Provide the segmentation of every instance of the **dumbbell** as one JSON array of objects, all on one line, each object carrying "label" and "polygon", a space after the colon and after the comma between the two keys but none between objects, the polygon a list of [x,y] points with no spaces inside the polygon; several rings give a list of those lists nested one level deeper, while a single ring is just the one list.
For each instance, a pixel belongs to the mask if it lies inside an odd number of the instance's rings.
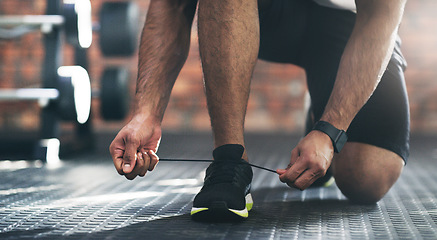
[{"label": "dumbbell", "polygon": [[99,30],[100,34],[99,39],[100,49],[104,56],[109,57],[119,57],[132,56],[136,51],[138,43],[139,23],[140,23],[138,6],[133,1],[123,1],[121,2],[105,2],[103,3],[99,13],[100,23]]},{"label": "dumbbell", "polygon": [[[100,20],[99,30],[100,34],[99,39],[100,49],[104,56],[109,57],[124,57],[133,55],[137,48],[138,42],[139,22],[140,24],[138,7],[133,1],[125,1],[115,2],[103,2],[99,15]],[[129,95],[129,71],[123,67],[115,66],[109,66],[103,71],[101,80],[100,97],[101,101],[100,110],[102,117],[106,120],[121,120],[125,118],[129,111],[130,100]]]},{"label": "dumbbell", "polygon": [[89,0],[65,0],[63,6],[62,15],[24,15],[4,16],[0,16],[0,38],[14,38],[35,30],[39,28],[43,33],[50,33],[55,26],[64,26],[67,41],[75,46],[83,48],[88,48],[92,42],[92,31],[91,8],[91,4]]},{"label": "dumbbell", "polygon": [[40,105],[44,107],[52,104],[56,107],[56,111],[61,119],[71,121],[75,120],[82,124],[88,120],[90,112],[91,100],[91,91],[90,80],[87,71],[83,68],[79,66],[62,66],[57,70],[58,76],[56,88],[33,88],[11,89],[0,89],[0,101],[39,101]]},{"label": "dumbbell", "polygon": [[104,69],[101,79],[100,92],[96,92],[100,95],[101,104],[100,102],[100,112],[103,118],[108,121],[115,120],[123,120],[129,112],[130,99],[129,88],[129,73],[128,69],[122,67],[116,66],[112,66]]}]

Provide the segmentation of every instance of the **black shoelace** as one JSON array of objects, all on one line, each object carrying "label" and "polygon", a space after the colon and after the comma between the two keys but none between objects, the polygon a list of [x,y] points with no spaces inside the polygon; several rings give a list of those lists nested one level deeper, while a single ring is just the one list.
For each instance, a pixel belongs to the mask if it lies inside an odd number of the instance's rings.
[{"label": "black shoelace", "polygon": [[[198,160],[190,159],[176,159],[160,158],[159,161],[174,162],[182,161],[189,162],[213,162],[213,160],[197,159]],[[276,171],[271,169],[260,166],[254,164],[248,163],[250,166],[264,170],[271,172],[276,173]]]}]

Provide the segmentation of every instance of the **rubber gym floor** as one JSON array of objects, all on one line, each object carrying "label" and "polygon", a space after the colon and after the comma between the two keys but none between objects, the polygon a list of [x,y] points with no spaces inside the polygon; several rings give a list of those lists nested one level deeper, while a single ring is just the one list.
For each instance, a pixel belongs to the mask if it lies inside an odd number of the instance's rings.
[{"label": "rubber gym floor", "polygon": [[[248,219],[240,223],[201,223],[192,221],[189,214],[194,196],[199,191],[207,163],[179,162],[161,162],[154,171],[141,178],[129,181],[115,173],[107,148],[115,134],[98,134],[96,151],[63,157],[60,164],[43,164],[37,161],[0,161],[0,239],[219,239],[437,239],[437,154],[437,137],[428,136],[413,136],[411,141],[411,157],[400,179],[381,201],[373,205],[353,205],[340,192],[335,185],[327,188],[315,188],[303,191],[291,189],[280,182],[274,173],[254,168],[254,175],[252,192],[255,204]],[[246,138],[250,158],[253,163],[273,169],[287,165],[290,149],[298,142],[298,137],[284,135],[262,134],[247,134]],[[202,159],[211,157],[212,137],[206,134],[164,134],[159,154],[163,158],[183,158]]]}]

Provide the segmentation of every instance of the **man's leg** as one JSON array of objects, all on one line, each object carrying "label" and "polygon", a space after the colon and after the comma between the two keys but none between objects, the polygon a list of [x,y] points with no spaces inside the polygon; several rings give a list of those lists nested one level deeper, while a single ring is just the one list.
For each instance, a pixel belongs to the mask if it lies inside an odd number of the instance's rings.
[{"label": "man's leg", "polygon": [[402,172],[404,162],[402,158],[395,153],[388,150],[371,145],[354,142],[349,142],[344,147],[341,153],[334,158],[332,166],[334,175],[337,185],[345,196],[355,203],[374,203],[380,200],[394,184]]},{"label": "man's leg", "polygon": [[[199,0],[198,23],[199,45],[204,77],[208,107],[214,136],[215,148],[227,144],[239,144],[244,146],[243,128],[250,88],[251,77],[257,59],[259,46],[259,24],[257,4],[257,0]],[[243,158],[247,159],[246,153]]]},{"label": "man's leg", "polygon": [[193,201],[193,207],[190,214],[194,220],[205,221],[229,221],[246,219],[253,203],[250,193],[250,186],[253,175],[251,167],[247,162],[247,157],[244,147],[244,123],[250,88],[250,83],[254,66],[257,58],[259,46],[259,24],[257,4],[257,0],[200,0],[198,10],[198,22],[199,44],[201,58],[204,75],[205,87],[209,111],[214,137],[215,150],[213,152],[214,162],[207,168],[204,185]]}]

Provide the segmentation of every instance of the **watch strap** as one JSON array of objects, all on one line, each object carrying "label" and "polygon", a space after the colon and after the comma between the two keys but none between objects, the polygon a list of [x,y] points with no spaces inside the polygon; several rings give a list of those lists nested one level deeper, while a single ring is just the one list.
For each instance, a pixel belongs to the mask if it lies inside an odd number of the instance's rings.
[{"label": "watch strap", "polygon": [[315,125],[313,129],[313,130],[317,130],[323,132],[329,136],[333,144],[334,150],[337,153],[339,153],[347,141],[347,136],[345,131],[335,128],[334,126],[327,122],[323,121],[318,121]]}]

